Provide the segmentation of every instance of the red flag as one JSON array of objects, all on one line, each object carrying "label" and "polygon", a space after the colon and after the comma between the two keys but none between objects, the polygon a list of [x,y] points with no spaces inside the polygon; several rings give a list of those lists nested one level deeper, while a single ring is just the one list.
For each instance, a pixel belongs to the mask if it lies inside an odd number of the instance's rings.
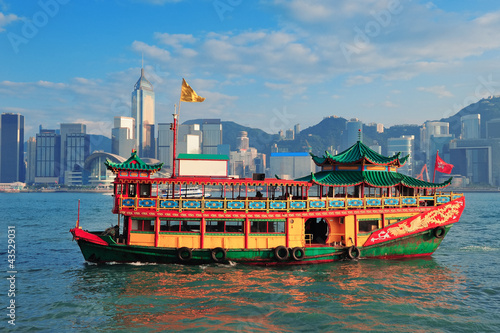
[{"label": "red flag", "polygon": [[438,152],[436,155],[435,170],[443,173],[450,174],[453,168],[453,165],[445,162],[439,157]]}]

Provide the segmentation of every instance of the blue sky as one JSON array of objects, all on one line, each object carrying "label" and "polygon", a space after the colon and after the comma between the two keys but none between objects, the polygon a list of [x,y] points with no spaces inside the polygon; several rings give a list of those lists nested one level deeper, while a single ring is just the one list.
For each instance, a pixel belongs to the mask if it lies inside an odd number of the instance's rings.
[{"label": "blue sky", "polygon": [[25,115],[26,137],[35,135],[40,124],[46,128],[58,128],[61,122],[85,122],[89,133],[110,135],[113,116],[130,116],[130,95],[139,76],[142,55],[147,78],[153,83],[156,95],[156,122],[170,122],[174,106],[178,102],[182,77],[207,101],[201,103],[181,103],[181,121],[196,118],[221,118],[274,133],[300,122],[302,129],[317,123],[324,117],[334,115],[350,118],[356,117],[366,123],[377,122],[388,126],[405,123],[416,124],[449,116],[483,97],[500,94],[500,2],[491,0],[466,1],[366,0],[359,1],[301,0],[86,0],[0,1],[0,112],[15,112]]}]

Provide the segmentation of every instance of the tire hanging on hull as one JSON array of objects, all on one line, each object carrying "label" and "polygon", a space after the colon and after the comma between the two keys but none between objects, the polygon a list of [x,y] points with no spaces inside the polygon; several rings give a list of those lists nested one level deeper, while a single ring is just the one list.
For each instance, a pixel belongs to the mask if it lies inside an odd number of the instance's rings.
[{"label": "tire hanging on hull", "polygon": [[274,249],[274,257],[279,261],[284,261],[288,259],[289,257],[289,253],[288,249],[284,246],[279,246]]},{"label": "tire hanging on hull", "polygon": [[227,251],[224,249],[220,247],[219,247],[212,249],[210,252],[212,260],[217,263],[221,263],[226,261]]},{"label": "tire hanging on hull", "polygon": [[192,250],[186,247],[182,247],[177,250],[177,256],[180,262],[187,262],[191,260],[192,258]]}]

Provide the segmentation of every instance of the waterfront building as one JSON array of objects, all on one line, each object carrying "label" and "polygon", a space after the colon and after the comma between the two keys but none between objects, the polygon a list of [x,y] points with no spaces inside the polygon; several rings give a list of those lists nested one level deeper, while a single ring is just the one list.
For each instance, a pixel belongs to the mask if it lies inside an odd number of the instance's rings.
[{"label": "waterfront building", "polygon": [[421,151],[425,153],[425,160],[427,165],[432,167],[434,164],[433,158],[434,158],[438,149],[441,153],[444,147],[453,139],[453,135],[449,134],[449,123],[445,122],[426,121],[423,125],[420,131],[420,147]]},{"label": "waterfront building", "polygon": [[44,129],[40,128],[40,132],[36,136],[36,156],[35,179],[35,183],[44,184],[55,184],[59,183],[59,178],[61,175],[61,136],[54,130]]},{"label": "waterfront building", "polygon": [[464,139],[479,139],[481,138],[480,123],[480,114],[469,114],[471,115],[466,115],[461,117],[461,138]]},{"label": "waterfront building", "polygon": [[128,156],[132,150],[137,148],[136,146],[136,142],[134,133],[135,129],[135,119],[131,117],[116,116],[114,119],[114,126],[112,129],[112,148],[111,153],[116,155],[123,156]]},{"label": "waterfront building", "polygon": [[24,142],[24,116],[12,113],[4,113],[1,115],[0,126],[0,183],[25,182]]},{"label": "waterfront building", "polygon": [[222,144],[222,124],[220,119],[204,119],[201,127],[202,133],[202,154],[217,154],[217,146]]},{"label": "waterfront building", "polygon": [[[84,183],[83,168],[86,158],[90,155],[90,141],[88,136],[86,133],[86,125],[79,123],[63,123],[60,130],[61,136],[61,176],[63,176],[60,182],[69,185],[81,185]],[[66,176],[68,176],[69,180],[66,180]]]},{"label": "waterfront building", "polygon": [[491,120],[486,123],[486,138],[489,139],[496,139],[500,138],[500,118],[496,118]]},{"label": "waterfront building", "polygon": [[387,145],[387,156],[393,156],[399,152],[401,153],[400,156],[402,158],[408,155],[410,155],[406,161],[405,165],[399,168],[398,172],[411,176],[412,176],[413,172],[413,159],[412,159],[414,148],[413,150],[414,142],[414,136],[412,135],[408,136],[404,135],[398,138],[389,138]]},{"label": "waterfront building", "polygon": [[30,137],[27,142],[27,152],[26,161],[27,159],[26,168],[26,183],[30,184],[34,183],[35,179],[36,169],[36,138],[34,137]]},{"label": "waterfront building", "polygon": [[271,153],[269,171],[269,176],[277,176],[282,179],[294,179],[309,175],[317,169],[309,153],[305,152],[280,152],[278,153]]},{"label": "waterfront building", "polygon": [[144,77],[144,69],[141,67],[141,75],[134,87],[134,91],[132,93],[132,107],[131,114],[135,121],[135,129],[134,133],[136,141],[136,145],[139,157],[155,158],[155,140],[154,136],[155,112],[155,95],[152,84]]},{"label": "waterfront building", "polygon": [[453,174],[458,174],[466,177],[470,184],[500,186],[500,139],[471,139],[469,140],[453,140],[450,144],[450,163],[454,165]]}]

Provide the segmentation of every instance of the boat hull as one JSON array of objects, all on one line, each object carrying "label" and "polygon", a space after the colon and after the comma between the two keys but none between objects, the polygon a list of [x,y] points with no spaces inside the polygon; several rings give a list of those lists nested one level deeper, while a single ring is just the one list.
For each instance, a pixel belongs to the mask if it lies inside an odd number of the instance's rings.
[{"label": "boat hull", "polygon": [[[445,235],[451,227],[451,225],[444,227],[445,231],[437,237],[433,229],[369,246],[356,248],[357,252],[349,251],[350,247],[317,246],[309,246],[302,249],[303,253],[296,249],[285,249],[281,255],[276,253],[276,249],[193,249],[161,248],[138,246],[128,246],[115,243],[110,236],[101,237],[107,244],[93,242],[92,240],[81,238],[77,240],[85,260],[94,263],[107,263],[111,262],[124,263],[140,262],[145,263],[172,264],[192,264],[196,265],[203,264],[232,262],[253,265],[288,265],[326,263],[341,260],[364,258],[381,258],[386,259],[429,256],[437,249]],[[300,255],[294,255],[294,251],[299,251]],[[179,253],[183,249],[186,253]]]}]

